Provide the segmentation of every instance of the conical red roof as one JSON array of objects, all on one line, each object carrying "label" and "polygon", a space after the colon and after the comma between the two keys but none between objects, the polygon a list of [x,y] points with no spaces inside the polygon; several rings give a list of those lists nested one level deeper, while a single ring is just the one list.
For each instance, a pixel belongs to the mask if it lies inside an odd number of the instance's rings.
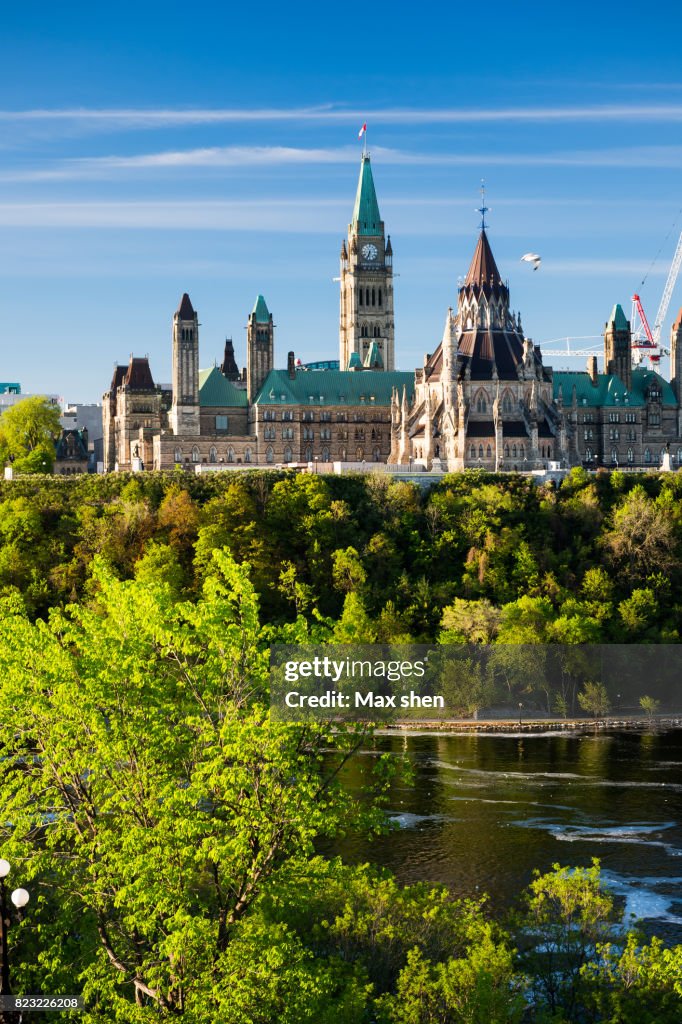
[{"label": "conical red roof", "polygon": [[485,230],[482,228],[467,276],[464,283],[465,287],[474,285],[483,286],[500,286],[502,282]]}]

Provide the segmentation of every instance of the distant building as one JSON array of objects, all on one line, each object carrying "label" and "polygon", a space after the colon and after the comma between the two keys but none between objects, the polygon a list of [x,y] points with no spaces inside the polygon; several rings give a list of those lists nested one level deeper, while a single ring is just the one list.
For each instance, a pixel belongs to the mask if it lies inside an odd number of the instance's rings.
[{"label": "distant building", "polygon": [[499,272],[483,222],[467,276],[458,291],[456,309],[448,309],[442,340],[414,372],[396,372],[392,244],[381,219],[369,156],[363,155],[351,222],[341,247],[339,361],[323,359],[303,365],[289,352],[286,369],[275,369],[275,324],[263,295],[258,295],[247,321],[245,370],[239,371],[231,339],[227,339],[221,363],[200,370],[199,317],[186,293],[172,319],[172,385],[156,385],[146,356],[116,367],[102,406],[103,463],[106,470],[255,466],[318,462],[381,463],[454,471],[470,467],[509,471],[543,470],[560,465],[657,467],[669,448],[675,465],[682,466],[682,312],[672,331],[673,382],[668,383],[655,371],[631,365],[631,330],[620,306],[615,306],[604,332],[606,373],[598,373],[595,357],[583,373],[556,372],[544,364],[541,351],[524,333],[520,314],[511,310],[509,288]]}]

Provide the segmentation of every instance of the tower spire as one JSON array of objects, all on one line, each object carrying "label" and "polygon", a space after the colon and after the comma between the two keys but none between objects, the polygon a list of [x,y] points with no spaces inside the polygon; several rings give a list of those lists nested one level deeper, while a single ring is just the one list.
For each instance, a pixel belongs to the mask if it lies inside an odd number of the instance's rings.
[{"label": "tower spire", "polygon": [[485,184],[484,179],[481,179],[480,196],[481,194],[481,206],[477,210],[481,215],[481,221],[480,228],[483,232],[486,229],[485,216],[491,210],[485,204]]}]

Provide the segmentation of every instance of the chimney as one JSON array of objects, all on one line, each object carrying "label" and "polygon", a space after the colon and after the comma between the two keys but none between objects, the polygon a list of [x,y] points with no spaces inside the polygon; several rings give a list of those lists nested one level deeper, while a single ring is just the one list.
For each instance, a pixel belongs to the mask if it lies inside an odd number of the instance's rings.
[{"label": "chimney", "polygon": [[295,354],[293,351],[289,351],[287,359],[287,367],[288,377],[293,380],[296,376],[295,361]]},{"label": "chimney", "polygon": [[598,383],[598,361],[596,355],[591,355],[587,361],[587,371],[591,381],[591,384],[596,387]]}]

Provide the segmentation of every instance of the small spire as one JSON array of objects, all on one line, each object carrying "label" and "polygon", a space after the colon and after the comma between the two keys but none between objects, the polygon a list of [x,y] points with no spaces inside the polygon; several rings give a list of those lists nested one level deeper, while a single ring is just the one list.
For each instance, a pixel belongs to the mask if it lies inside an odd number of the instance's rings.
[{"label": "small spire", "polygon": [[486,213],[491,211],[485,204],[485,184],[484,179],[481,179],[481,185],[480,189],[481,199],[481,206],[477,210],[481,215],[481,222],[480,227],[481,231],[485,231],[486,227],[485,218]]},{"label": "small spire", "polygon": [[267,305],[263,296],[259,294],[256,299],[252,312],[252,314],[255,318],[256,322],[261,323],[270,323],[271,317]]}]

